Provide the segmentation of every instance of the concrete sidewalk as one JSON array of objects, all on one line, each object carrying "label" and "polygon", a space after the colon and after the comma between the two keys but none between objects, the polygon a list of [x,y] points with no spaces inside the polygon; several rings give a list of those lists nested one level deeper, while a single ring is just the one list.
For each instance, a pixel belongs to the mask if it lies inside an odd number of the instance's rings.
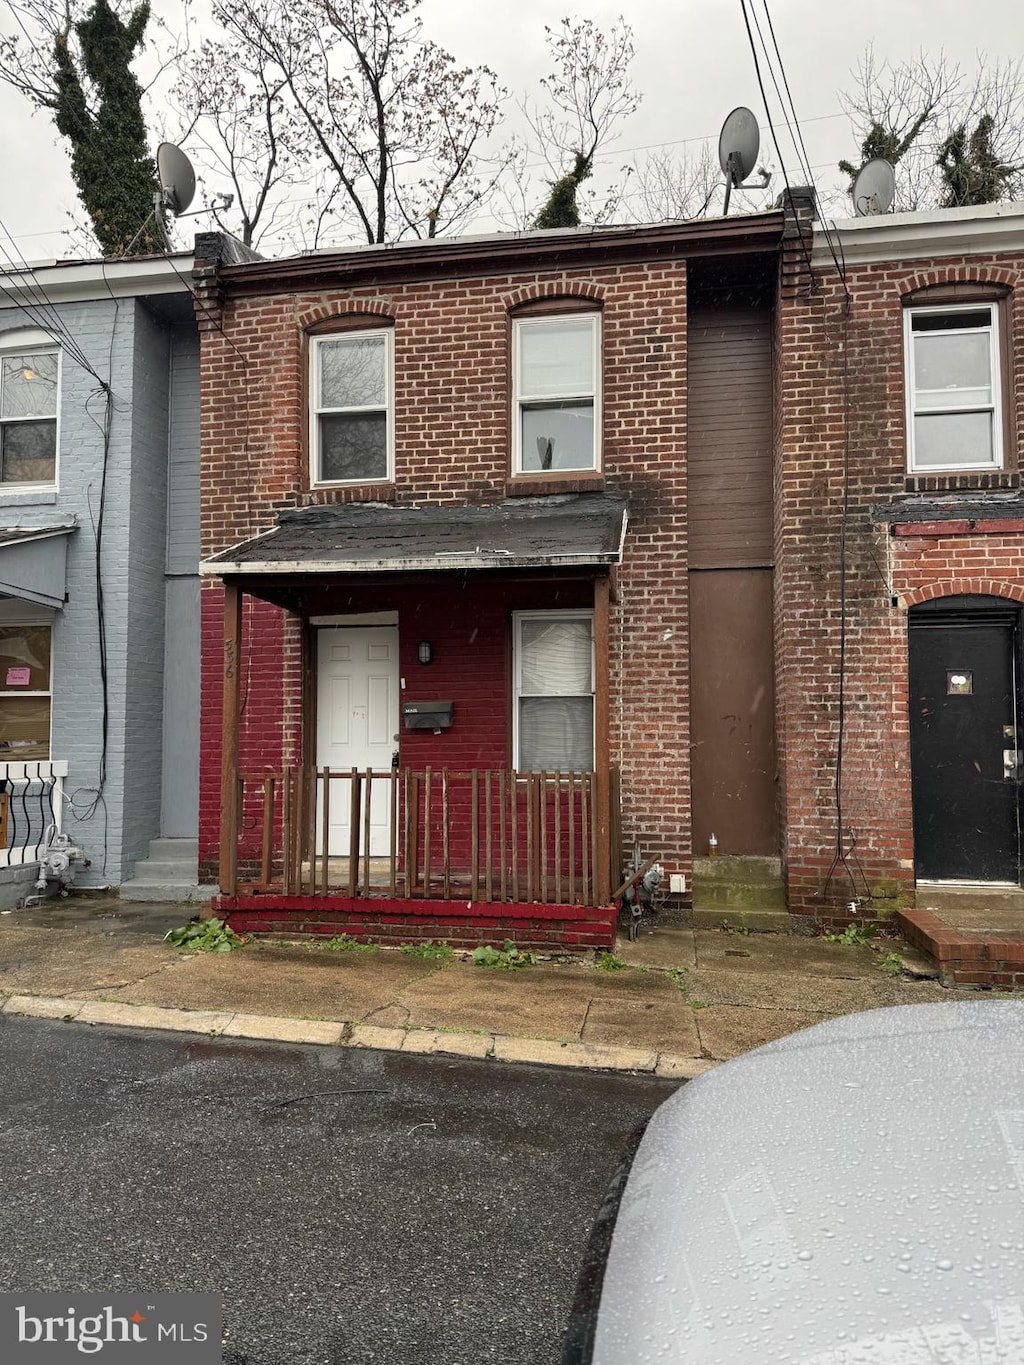
[{"label": "concrete sidewalk", "polygon": [[645,1072],[684,1079],[772,1039],[842,1013],[896,1004],[948,999],[967,992],[928,980],[925,962],[899,942],[850,946],[817,938],[732,933],[665,926],[642,931],[638,943],[621,942],[604,969],[593,960],[543,960],[517,971],[479,967],[462,953],[440,962],[394,949],[331,949],[320,945],[255,942],[227,953],[185,953],[162,942],[165,931],[188,920],[190,908],[82,898],[0,914],[0,1000],[5,1013],[198,1033]]}]

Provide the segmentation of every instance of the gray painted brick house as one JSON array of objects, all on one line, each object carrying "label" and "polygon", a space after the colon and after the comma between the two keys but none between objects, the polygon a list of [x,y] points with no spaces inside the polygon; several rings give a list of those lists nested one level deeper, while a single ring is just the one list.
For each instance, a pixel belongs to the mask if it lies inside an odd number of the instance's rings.
[{"label": "gray painted brick house", "polygon": [[198,337],[190,288],[191,256],[120,261],[54,263],[0,274],[0,776],[7,786],[0,814],[0,903],[11,904],[30,891],[55,826],[89,861],[75,868],[79,887],[122,887],[124,895],[195,894],[195,841],[197,825],[199,680],[198,558],[199,464]]}]

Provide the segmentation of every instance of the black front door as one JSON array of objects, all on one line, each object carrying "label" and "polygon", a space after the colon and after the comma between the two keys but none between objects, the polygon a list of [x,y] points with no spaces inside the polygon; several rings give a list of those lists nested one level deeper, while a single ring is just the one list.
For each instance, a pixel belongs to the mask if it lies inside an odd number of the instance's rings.
[{"label": "black front door", "polygon": [[1019,780],[1016,679],[1020,611],[999,599],[959,597],[939,600],[911,609],[909,672],[911,749],[916,873],[919,878],[1019,883],[1020,873]]}]

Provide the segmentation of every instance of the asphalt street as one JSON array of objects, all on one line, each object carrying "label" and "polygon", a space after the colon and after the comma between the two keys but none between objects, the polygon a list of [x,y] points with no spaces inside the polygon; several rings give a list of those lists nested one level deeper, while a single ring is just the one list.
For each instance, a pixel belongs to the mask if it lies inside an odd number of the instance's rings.
[{"label": "asphalt street", "polygon": [[226,1365],[487,1365],[554,1365],[582,1251],[600,1199],[631,1134],[676,1086],[665,1080],[370,1051],[190,1037],[0,1016],[0,1290],[211,1291],[223,1295]]}]

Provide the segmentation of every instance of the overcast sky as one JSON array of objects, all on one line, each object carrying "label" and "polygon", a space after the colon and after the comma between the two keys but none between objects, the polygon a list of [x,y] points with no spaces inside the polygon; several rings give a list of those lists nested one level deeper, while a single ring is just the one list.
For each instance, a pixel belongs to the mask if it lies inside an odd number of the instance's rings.
[{"label": "overcast sky", "polygon": [[[856,148],[837,93],[852,86],[850,72],[870,41],[878,56],[897,61],[914,57],[923,47],[975,68],[979,52],[1006,59],[1024,56],[1024,4],[1016,0],[814,0],[768,0],[776,34],[814,174],[828,177],[840,157],[856,158]],[[701,138],[716,138],[723,118],[735,105],[748,104],[762,122],[762,156],[773,160],[739,0],[630,0],[629,4],[580,1],[570,12],[610,25],[621,11],[633,26],[636,50],[632,77],[645,99],[607,155],[614,165],[631,159],[634,150],[667,144],[696,146]],[[64,146],[43,114],[33,112],[6,87],[0,91],[3,160],[0,176],[0,222],[14,237],[21,255],[30,261],[74,254],[66,236],[67,212],[76,202]],[[489,63],[513,92],[531,88],[547,68],[543,25],[556,23],[571,9],[552,0],[424,0],[422,11],[427,33],[465,64]],[[173,21],[177,0],[155,0],[155,6]],[[183,225],[188,234],[205,221],[193,218]],[[10,17],[0,15],[0,31],[10,31]],[[790,144],[782,148],[788,165],[794,160]],[[767,206],[767,201],[752,199],[750,206]]]}]

